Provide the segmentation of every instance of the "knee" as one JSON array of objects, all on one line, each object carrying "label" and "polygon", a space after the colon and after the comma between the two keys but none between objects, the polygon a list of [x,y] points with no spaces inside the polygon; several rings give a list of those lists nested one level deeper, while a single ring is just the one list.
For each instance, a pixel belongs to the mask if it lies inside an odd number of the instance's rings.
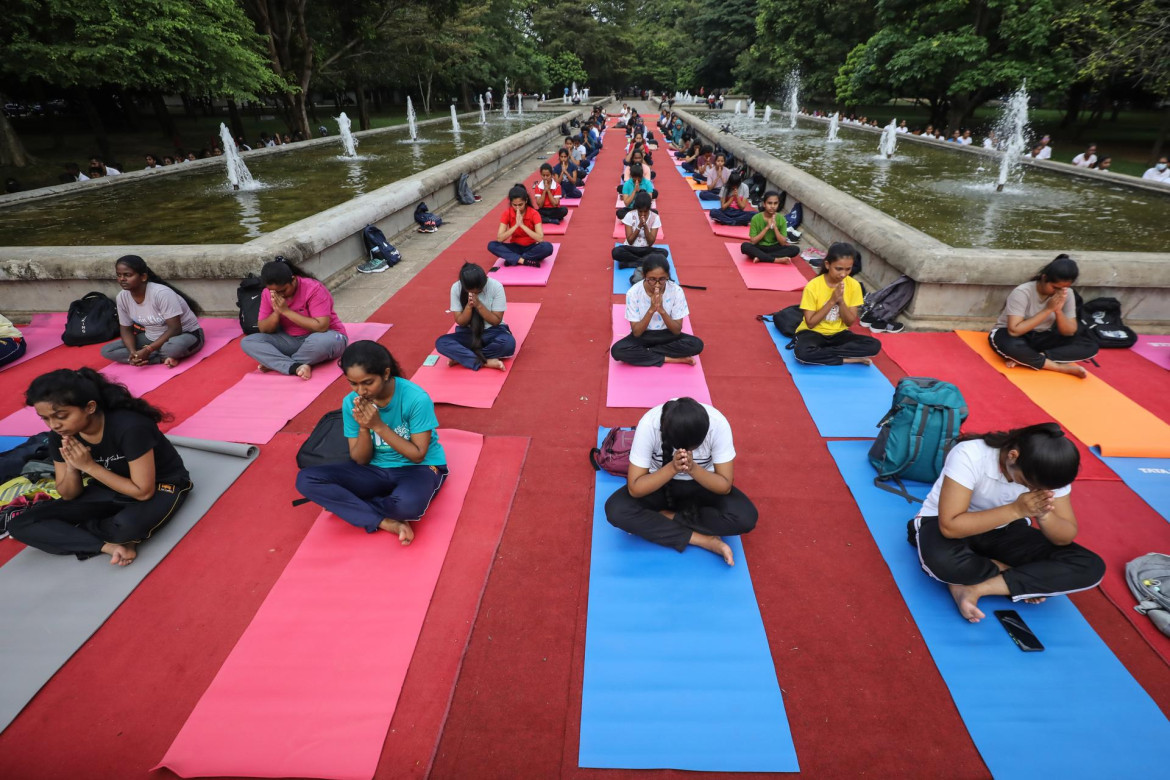
[{"label": "knee", "polygon": [[101,356],[108,360],[115,361],[120,358],[119,352],[125,352],[125,347],[121,341],[112,341],[102,346],[100,350]]},{"label": "knee", "polygon": [[1103,579],[1106,571],[1106,565],[1103,559],[1095,553],[1077,545],[1071,548],[1065,548],[1068,552],[1065,557],[1067,562],[1074,567],[1079,573],[1078,579],[1082,588],[1092,587]]},{"label": "knee", "polygon": [[295,479],[295,485],[298,492],[307,498],[312,498],[316,492],[316,488],[328,481],[323,479],[318,467],[313,466],[299,470]]},{"label": "knee", "polygon": [[631,527],[629,507],[634,500],[630,495],[627,487],[623,486],[612,494],[607,500],[605,506],[605,514],[607,522],[623,531],[630,531]]},{"label": "knee", "polygon": [[871,336],[860,336],[859,346],[865,350],[868,356],[873,356],[878,354],[881,350],[881,343],[879,339]]},{"label": "knee", "polygon": [[758,510],[747,496],[733,487],[728,514],[742,534],[747,533],[756,527],[758,520]]},{"label": "knee", "polygon": [[946,540],[942,543],[928,543],[924,544],[920,535],[919,542],[919,553],[923,565],[936,578],[947,583],[959,585],[976,585],[988,579],[989,571],[987,567],[990,562],[978,556],[960,540]]},{"label": "knee", "polygon": [[699,338],[689,334],[688,342],[691,349],[694,350],[694,354],[698,354],[702,352],[705,346],[703,341]]}]

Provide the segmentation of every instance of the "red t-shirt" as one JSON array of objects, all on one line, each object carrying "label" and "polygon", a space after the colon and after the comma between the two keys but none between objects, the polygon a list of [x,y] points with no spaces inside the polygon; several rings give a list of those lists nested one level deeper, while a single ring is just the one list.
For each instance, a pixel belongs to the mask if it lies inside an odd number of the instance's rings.
[{"label": "red t-shirt", "polygon": [[[534,208],[527,208],[524,215],[524,224],[533,231],[541,222],[541,214]],[[529,246],[535,244],[536,240],[519,228],[506,242]],[[507,228],[511,228],[515,223],[515,209],[509,204],[501,214],[500,222]]]}]

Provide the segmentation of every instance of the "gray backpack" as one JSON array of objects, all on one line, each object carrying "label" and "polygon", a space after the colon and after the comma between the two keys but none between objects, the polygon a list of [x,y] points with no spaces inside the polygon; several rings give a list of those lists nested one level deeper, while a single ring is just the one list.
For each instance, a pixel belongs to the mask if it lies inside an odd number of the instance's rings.
[{"label": "gray backpack", "polygon": [[1170,636],[1170,556],[1158,553],[1150,553],[1130,561],[1126,566],[1126,577],[1129,588],[1139,603],[1134,608],[1137,612],[1147,615],[1161,633]]},{"label": "gray backpack", "polygon": [[916,286],[915,281],[906,275],[902,275],[888,285],[865,296],[864,300],[863,313],[867,313],[869,318],[887,321],[893,321],[912,300]]},{"label": "gray backpack", "polygon": [[475,195],[470,184],[470,176],[464,172],[460,177],[456,186],[456,197],[460,204],[466,205],[470,205],[480,200],[479,196]]}]

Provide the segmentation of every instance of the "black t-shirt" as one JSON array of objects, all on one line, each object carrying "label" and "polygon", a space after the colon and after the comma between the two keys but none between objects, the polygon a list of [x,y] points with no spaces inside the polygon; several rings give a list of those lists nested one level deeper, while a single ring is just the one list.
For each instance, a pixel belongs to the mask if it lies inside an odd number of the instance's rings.
[{"label": "black t-shirt", "polygon": [[[177,451],[152,420],[141,414],[128,410],[116,410],[106,414],[102,441],[93,445],[80,436],[75,438],[89,447],[92,456],[99,465],[124,478],[130,478],[129,464],[153,449],[157,483],[181,483],[187,481],[189,477],[185,466]],[[64,460],[60,452],[62,436],[50,431],[50,449],[54,460],[60,463]]]}]

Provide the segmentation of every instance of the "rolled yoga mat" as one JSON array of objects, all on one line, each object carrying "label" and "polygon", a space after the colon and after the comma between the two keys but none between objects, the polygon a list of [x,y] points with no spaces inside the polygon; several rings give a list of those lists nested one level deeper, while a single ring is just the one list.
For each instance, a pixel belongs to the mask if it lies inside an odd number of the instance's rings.
[{"label": "rolled yoga mat", "polygon": [[17,326],[26,344],[25,353],[18,359],[0,367],[1,371],[28,361],[44,353],[63,345],[61,338],[64,331],[67,314],[62,312],[33,315],[28,325]]},{"label": "rolled yoga mat", "polygon": [[325,511],[321,513],[160,763],[182,777],[299,777],[368,780],[374,776],[396,705],[484,440],[480,434],[441,428],[438,435],[448,458],[449,476],[415,529],[416,539],[406,548],[388,533],[368,534]]},{"label": "rolled yoga mat", "polygon": [[[682,554],[643,540],[609,525],[603,508],[609,496],[626,483],[625,478],[598,471],[595,486],[579,755],[580,767],[630,769],[676,769],[717,772],[798,772],[799,768],[775,668],[739,536],[724,538],[734,553],[735,567],[708,551],[691,546]],[[600,429],[599,443],[608,430]]]},{"label": "rolled yoga mat", "polygon": [[748,289],[756,289],[780,291],[789,291],[802,290],[808,281],[792,263],[770,263],[764,262],[754,263],[742,253],[739,242],[725,242],[724,246]]},{"label": "rolled yoga mat", "polygon": [[[995,780],[1033,780],[1038,777],[1086,779],[1140,777],[1165,764],[1165,746],[1170,744],[1170,721],[1099,637],[1067,597],[1051,597],[1043,605],[1014,604],[1004,597],[984,597],[979,604],[988,617],[976,625],[962,619],[945,585],[930,578],[920,567],[917,551],[907,543],[906,521],[915,515],[915,505],[873,486],[874,472],[866,457],[871,441],[834,441],[827,444],[896,582],[977,749]],[[1021,653],[992,614],[995,609],[1016,609],[1045,646],[1044,652]],[[924,497],[930,486],[907,482],[908,491]]]},{"label": "rolled yoga mat", "polygon": [[[632,286],[630,278],[635,272],[635,268],[620,268],[615,261],[613,268],[613,283],[612,294],[617,295],[625,295]],[[661,244],[656,244],[656,248],[666,250],[670,276],[677,283],[679,280],[669,245]],[[615,247],[623,245],[620,243],[614,243]]]},{"label": "rolled yoga mat", "polygon": [[[649,408],[678,397],[688,396],[703,403],[711,403],[709,390],[702,370],[701,357],[696,355],[694,365],[667,363],[660,366],[634,366],[616,361],[610,356],[606,407],[621,407]],[[625,304],[615,304],[612,308],[613,344],[630,333],[630,324],[625,318]],[[689,318],[683,320],[682,332],[693,334]]]},{"label": "rolled yoga mat", "polygon": [[542,287],[547,285],[561,245],[553,242],[553,252],[549,257],[545,258],[540,267],[526,266],[505,266],[500,258],[492,258],[496,264],[489,271],[497,281],[507,287],[537,286]]},{"label": "rolled yoga mat", "polygon": [[838,366],[805,365],[796,360],[794,352],[785,347],[792,339],[781,334],[771,322],[764,322],[768,334],[775,345],[821,436],[827,438],[858,438],[876,436],[878,423],[890,409],[894,388],[877,367],[871,365],[849,364]]},{"label": "rolled yoga mat", "polygon": [[0,626],[0,669],[0,731],[7,727],[34,695],[109,617],[251,463],[259,451],[254,446],[168,437],[176,446],[195,484],[182,507],[173,518],[138,547],[137,558],[127,567],[110,566],[104,554],[80,563],[74,556],[58,556],[27,548],[0,568]]}]

